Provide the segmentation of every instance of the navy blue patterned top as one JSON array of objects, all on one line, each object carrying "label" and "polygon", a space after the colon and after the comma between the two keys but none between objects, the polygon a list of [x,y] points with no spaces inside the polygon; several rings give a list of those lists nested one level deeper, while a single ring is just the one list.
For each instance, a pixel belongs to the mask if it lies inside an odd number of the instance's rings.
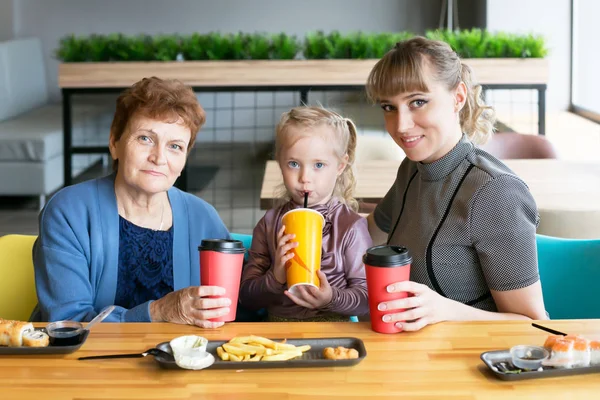
[{"label": "navy blue patterned top", "polygon": [[119,216],[119,244],[118,275],[115,305],[130,309],[149,300],[157,300],[173,290],[173,227],[167,231],[156,231],[138,226]]}]

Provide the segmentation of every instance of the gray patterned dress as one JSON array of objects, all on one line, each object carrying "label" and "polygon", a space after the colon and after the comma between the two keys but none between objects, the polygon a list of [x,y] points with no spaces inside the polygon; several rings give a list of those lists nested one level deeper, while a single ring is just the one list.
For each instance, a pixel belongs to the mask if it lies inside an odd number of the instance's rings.
[{"label": "gray patterned dress", "polygon": [[426,285],[446,297],[483,310],[498,311],[489,290],[504,291],[528,287],[539,280],[535,235],[539,219],[536,204],[525,183],[500,161],[475,146],[464,135],[457,145],[441,159],[429,164],[418,163],[405,159],[399,168],[396,181],[374,212],[374,218],[378,227],[388,234],[388,243],[408,247],[413,257],[410,280]]}]

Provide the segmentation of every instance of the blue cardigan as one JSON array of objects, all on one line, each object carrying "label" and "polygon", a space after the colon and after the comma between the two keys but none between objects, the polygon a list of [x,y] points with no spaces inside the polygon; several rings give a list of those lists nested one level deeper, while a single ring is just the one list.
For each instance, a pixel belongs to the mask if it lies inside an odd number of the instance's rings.
[{"label": "blue cardigan", "polygon": [[[34,245],[33,254],[36,286],[39,304],[31,320],[51,321],[62,320],[89,321],[105,307],[114,304],[117,286],[119,247],[119,218],[114,188],[115,174],[106,177],[89,181],[62,189],[51,199],[40,214],[39,221],[40,234]],[[168,194],[173,216],[173,260],[174,290],[200,285],[199,257],[197,248],[203,238],[229,238],[229,233],[214,208],[200,198],[171,187]],[[120,322],[150,322],[149,301],[130,309],[117,307],[105,321]]]}]

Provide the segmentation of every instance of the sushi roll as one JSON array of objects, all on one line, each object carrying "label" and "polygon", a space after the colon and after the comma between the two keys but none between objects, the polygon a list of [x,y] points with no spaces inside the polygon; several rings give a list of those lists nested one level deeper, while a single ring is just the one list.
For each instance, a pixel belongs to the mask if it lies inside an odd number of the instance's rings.
[{"label": "sushi roll", "polygon": [[582,338],[581,336],[577,335],[566,335],[568,336],[564,336],[563,339],[566,340],[572,341],[574,342]]},{"label": "sushi roll", "polygon": [[0,319],[0,346],[9,346],[10,342],[10,336],[12,321],[11,321]]},{"label": "sushi roll", "polygon": [[562,337],[564,336],[556,335],[550,335],[546,340],[543,346],[544,347],[548,350],[551,351],[554,344],[555,344],[556,340],[564,338]]},{"label": "sushi roll", "polygon": [[550,358],[544,361],[542,365],[557,368],[571,368],[573,365],[573,356],[574,340],[569,340],[562,338],[558,338],[553,344]]},{"label": "sushi roll", "polygon": [[34,329],[33,325],[28,322],[16,321],[12,321],[11,325],[9,329],[9,333],[10,337],[8,345],[12,347],[18,347],[23,346],[23,335],[27,332],[33,331]]},{"label": "sushi roll", "polygon": [[17,321],[7,320],[0,320],[0,346],[18,347],[23,345],[23,334],[26,332],[35,330],[32,324],[28,322]]},{"label": "sushi roll", "polygon": [[573,360],[572,367],[586,367],[590,365],[591,355],[590,351],[589,340],[581,337],[577,337],[573,342]]},{"label": "sushi roll", "polygon": [[591,366],[600,365],[600,340],[594,340],[589,342],[590,350],[590,364]]},{"label": "sushi roll", "polygon": [[41,331],[34,330],[32,331],[28,331],[24,333],[23,338],[23,345],[29,347],[45,347],[49,345],[49,336],[45,332]]}]

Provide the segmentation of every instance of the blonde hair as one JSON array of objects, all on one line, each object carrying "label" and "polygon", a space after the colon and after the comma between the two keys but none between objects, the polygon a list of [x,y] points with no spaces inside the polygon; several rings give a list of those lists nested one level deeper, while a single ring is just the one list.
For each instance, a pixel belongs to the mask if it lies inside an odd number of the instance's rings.
[{"label": "blonde hair", "polygon": [[[307,106],[300,106],[283,113],[276,129],[275,152],[275,158],[279,161],[284,145],[294,139],[291,134],[290,127],[299,127],[307,129],[323,126],[329,126],[333,134],[332,140],[336,153],[341,161],[347,155],[347,163],[343,172],[338,176],[334,189],[333,195],[353,210],[358,211],[358,203],[353,196],[356,183],[354,171],[354,166],[357,138],[357,131],[353,122],[333,111],[321,107]],[[289,201],[290,195],[283,185],[280,189],[280,197]]]},{"label": "blonde hair", "polygon": [[449,91],[454,89],[463,81],[467,89],[467,99],[459,115],[461,130],[476,144],[484,144],[492,134],[495,120],[495,114],[493,108],[485,104],[482,97],[482,90],[481,85],[477,84],[473,72],[469,66],[462,63],[459,57],[447,43],[428,39],[421,37],[415,37],[410,39],[396,43],[395,47],[376,63],[369,75],[366,86],[367,94],[370,99],[375,102],[410,91],[428,91],[424,74],[423,64],[428,61],[435,71],[434,79],[445,84]]}]

